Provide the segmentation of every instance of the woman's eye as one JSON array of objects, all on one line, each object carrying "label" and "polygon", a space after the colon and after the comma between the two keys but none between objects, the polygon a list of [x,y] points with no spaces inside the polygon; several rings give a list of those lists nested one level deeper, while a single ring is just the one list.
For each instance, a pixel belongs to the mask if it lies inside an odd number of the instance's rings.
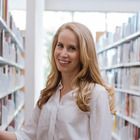
[{"label": "woman's eye", "polygon": [[61,44],[57,44],[58,49],[59,48],[63,48],[63,45]]},{"label": "woman's eye", "polygon": [[72,46],[72,47],[69,48],[69,50],[74,51],[76,50],[76,48]]}]

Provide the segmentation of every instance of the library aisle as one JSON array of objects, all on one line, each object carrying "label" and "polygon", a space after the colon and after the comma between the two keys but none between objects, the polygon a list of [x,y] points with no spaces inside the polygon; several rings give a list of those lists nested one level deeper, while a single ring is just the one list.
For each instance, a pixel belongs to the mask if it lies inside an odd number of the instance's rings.
[{"label": "library aisle", "polygon": [[[101,70],[103,75],[107,82],[111,83],[110,84],[114,83],[114,85],[116,92],[116,111],[117,109],[116,117],[114,117],[114,124],[112,136],[113,136],[113,140],[140,140],[140,13],[138,12],[131,17],[129,18],[127,23],[123,23],[121,27],[116,27],[116,30],[114,34],[107,32],[100,38],[97,46],[98,50],[99,62],[101,66]],[[101,42],[104,42],[104,46],[100,46]]]},{"label": "library aisle", "polygon": [[[44,7],[44,1],[37,1],[32,0],[26,1],[28,3],[26,9],[27,14],[26,17],[27,22],[26,28],[26,32],[28,37],[25,44],[25,39],[20,30],[17,28],[13,17],[9,10],[8,3],[9,0],[0,0],[0,130],[12,131],[16,131],[22,126],[24,122],[31,112],[40,94],[41,81],[40,66],[42,55],[40,50],[42,41],[42,32],[43,28],[42,24],[42,12]],[[106,31],[101,32],[101,35],[96,45],[100,66],[101,71],[104,78],[108,83],[114,86],[115,90],[116,109],[117,111],[115,116],[113,116],[112,140],[140,140],[140,11],[130,16],[127,21],[120,26],[116,26],[114,33]],[[67,11],[65,8],[74,8],[70,4],[65,7],[65,3],[59,7],[61,5],[56,3],[54,7],[54,2],[48,0],[50,3],[47,5],[49,10],[55,11],[55,10],[60,12],[62,7]],[[97,12],[96,6],[98,5],[97,0],[93,5],[89,4],[86,8],[91,11],[93,6]],[[110,8],[109,13],[112,9],[112,2],[108,7],[109,0],[104,7]],[[74,20],[74,12],[76,8],[74,9],[68,9],[72,11],[70,14],[72,16],[71,19]],[[115,6],[118,8],[120,5],[120,10],[123,10],[124,8],[121,3]],[[75,6],[79,7],[80,11],[85,5],[80,7],[79,4],[75,4],[75,0],[74,2]],[[134,9],[136,4],[133,3],[132,7],[129,1],[129,7]],[[101,5],[100,10],[104,12]],[[25,87],[26,89],[26,93],[30,93],[25,95]],[[26,72],[26,79],[25,76],[25,70]],[[29,6],[33,4],[33,7]],[[84,0],[84,5],[86,2]],[[103,9],[106,11],[107,9]],[[104,18],[105,21],[105,15]]]}]

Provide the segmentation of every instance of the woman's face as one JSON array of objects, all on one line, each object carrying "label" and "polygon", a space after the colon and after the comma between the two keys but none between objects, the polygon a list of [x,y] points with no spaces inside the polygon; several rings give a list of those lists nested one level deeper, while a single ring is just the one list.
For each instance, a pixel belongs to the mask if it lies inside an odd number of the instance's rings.
[{"label": "woman's face", "polygon": [[55,62],[58,69],[61,73],[61,74],[66,73],[74,75],[78,73],[80,69],[80,53],[78,45],[78,40],[76,36],[73,32],[68,29],[63,29],[65,30],[61,31],[58,37],[58,39],[57,43],[55,47],[54,54]]}]

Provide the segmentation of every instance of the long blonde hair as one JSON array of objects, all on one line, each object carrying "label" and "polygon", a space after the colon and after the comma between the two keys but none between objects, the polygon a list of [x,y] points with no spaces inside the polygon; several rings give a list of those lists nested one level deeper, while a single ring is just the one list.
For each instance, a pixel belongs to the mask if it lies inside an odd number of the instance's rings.
[{"label": "long blonde hair", "polygon": [[97,58],[94,41],[91,33],[87,27],[82,24],[74,22],[70,22],[64,24],[59,28],[54,37],[52,45],[51,62],[52,69],[51,70],[50,74],[49,74],[45,89],[42,90],[40,98],[38,101],[38,106],[41,108],[49,99],[55,92],[56,89],[58,85],[61,80],[61,74],[58,70],[54,59],[54,52],[60,32],[66,29],[70,30],[77,36],[80,53],[80,59],[81,65],[80,63],[81,68],[79,72],[73,80],[72,83],[74,89],[76,89],[77,94],[76,101],[78,106],[81,110],[85,112],[90,110],[89,103],[91,92],[91,84],[99,84],[105,87],[105,88],[108,92],[109,98],[109,103],[111,112],[113,113],[115,112],[114,101],[114,91],[112,87],[108,87],[104,82],[101,76],[99,69]]}]

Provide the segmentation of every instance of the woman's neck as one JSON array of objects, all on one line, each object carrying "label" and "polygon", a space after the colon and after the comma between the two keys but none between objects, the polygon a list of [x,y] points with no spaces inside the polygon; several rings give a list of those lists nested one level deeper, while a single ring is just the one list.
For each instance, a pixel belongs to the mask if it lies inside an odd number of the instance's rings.
[{"label": "woman's neck", "polygon": [[63,88],[71,88],[72,80],[74,80],[70,77],[62,76],[62,82]]},{"label": "woman's neck", "polygon": [[72,78],[70,78],[66,76],[62,76],[61,83],[62,81],[62,89],[60,91],[60,101],[61,99],[65,94],[70,93],[68,92],[72,90]]}]

